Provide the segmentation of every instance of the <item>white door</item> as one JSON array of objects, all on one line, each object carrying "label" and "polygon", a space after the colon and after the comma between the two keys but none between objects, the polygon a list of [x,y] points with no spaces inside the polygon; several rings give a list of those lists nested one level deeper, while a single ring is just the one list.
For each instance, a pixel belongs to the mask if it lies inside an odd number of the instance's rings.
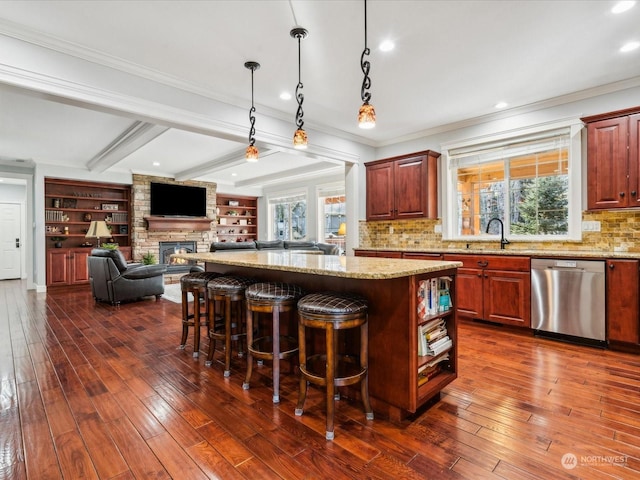
[{"label": "white door", "polygon": [[21,229],[21,207],[19,204],[5,203],[0,203],[0,280],[21,278],[21,250],[22,246]]}]

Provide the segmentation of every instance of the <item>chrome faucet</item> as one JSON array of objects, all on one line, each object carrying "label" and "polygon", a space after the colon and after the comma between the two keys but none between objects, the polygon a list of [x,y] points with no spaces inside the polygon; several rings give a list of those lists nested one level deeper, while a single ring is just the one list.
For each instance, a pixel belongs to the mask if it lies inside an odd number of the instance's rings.
[{"label": "chrome faucet", "polygon": [[492,222],[494,221],[498,221],[500,225],[501,240],[500,241],[501,247],[499,248],[504,249],[505,245],[510,243],[509,240],[505,239],[504,234],[504,225],[501,219],[495,217],[490,219],[487,225],[486,229],[486,233],[489,233],[489,229]]}]

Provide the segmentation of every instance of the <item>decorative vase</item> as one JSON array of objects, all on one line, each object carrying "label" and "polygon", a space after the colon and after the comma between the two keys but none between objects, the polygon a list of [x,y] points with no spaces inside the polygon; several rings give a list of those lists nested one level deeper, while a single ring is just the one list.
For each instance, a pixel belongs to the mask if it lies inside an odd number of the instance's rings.
[{"label": "decorative vase", "polygon": [[55,242],[54,247],[57,248],[61,248],[62,246],[62,242],[58,241],[59,242]]},{"label": "decorative vase", "polygon": [[83,220],[87,222],[90,222],[92,219],[92,215],[89,213],[85,213],[83,217]]}]

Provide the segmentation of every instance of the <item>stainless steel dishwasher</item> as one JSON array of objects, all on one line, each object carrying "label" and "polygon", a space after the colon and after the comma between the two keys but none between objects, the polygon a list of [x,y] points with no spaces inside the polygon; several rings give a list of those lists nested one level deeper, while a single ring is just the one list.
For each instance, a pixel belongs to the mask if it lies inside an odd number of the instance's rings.
[{"label": "stainless steel dishwasher", "polygon": [[595,260],[531,259],[531,318],[532,328],[540,335],[549,334],[553,337],[593,344],[604,344],[605,338],[605,262]]}]

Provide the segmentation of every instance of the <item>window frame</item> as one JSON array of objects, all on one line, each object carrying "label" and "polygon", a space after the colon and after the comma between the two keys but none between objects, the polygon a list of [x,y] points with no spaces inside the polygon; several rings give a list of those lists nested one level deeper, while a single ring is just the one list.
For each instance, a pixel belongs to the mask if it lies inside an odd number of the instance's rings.
[{"label": "window frame", "polygon": [[[305,236],[301,238],[295,239],[296,240],[306,240],[308,236],[308,226],[309,214],[308,216],[309,202],[308,195],[306,190],[294,190],[286,192],[280,192],[267,197],[268,227],[267,232],[269,240],[274,240],[278,239],[274,230],[275,221],[272,206],[279,203],[290,203],[304,200],[306,205],[305,210],[306,213],[305,218]],[[289,229],[292,229],[291,225],[289,225]],[[293,238],[287,240],[294,240]]]},{"label": "window frame", "polygon": [[511,240],[522,242],[561,241],[582,241],[582,213],[583,207],[582,196],[582,133],[584,125],[579,119],[568,119],[562,121],[547,123],[525,128],[509,130],[500,133],[467,139],[442,145],[442,160],[440,172],[440,177],[442,188],[442,240],[467,242],[493,240],[500,236],[487,234],[463,235],[457,234],[457,224],[459,216],[457,201],[457,169],[452,164],[451,152],[462,149],[479,149],[491,148],[492,145],[529,137],[533,138],[555,130],[568,129],[569,136],[568,169],[568,231],[566,235],[516,235],[511,233],[509,221],[505,225],[505,234]]},{"label": "window frame", "polygon": [[[317,239],[321,242],[327,242],[327,233],[325,227],[325,223],[324,199],[328,197],[345,197],[345,208],[344,219],[341,221],[346,224],[347,213],[346,204],[346,190],[344,182],[329,183],[331,184],[318,185],[316,188],[315,197],[317,204]],[[342,253],[344,252],[346,244],[346,233],[338,245]]]}]

